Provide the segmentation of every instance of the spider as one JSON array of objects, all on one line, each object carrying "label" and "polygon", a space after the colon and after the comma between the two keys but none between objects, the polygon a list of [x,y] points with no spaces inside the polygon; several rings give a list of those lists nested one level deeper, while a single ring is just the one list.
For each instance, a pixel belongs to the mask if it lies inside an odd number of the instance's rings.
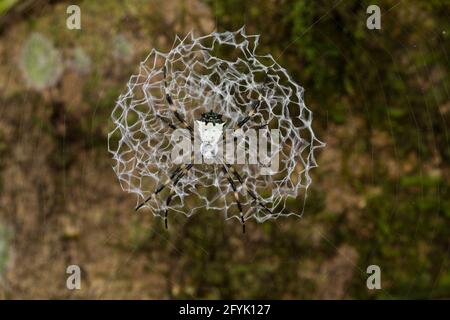
[{"label": "spider", "polygon": [[[223,134],[225,122],[222,114],[211,111],[202,114],[200,119],[196,121],[199,135],[201,140],[200,151],[204,159],[211,160],[215,158],[218,152],[218,143]],[[242,225],[242,230],[245,234],[245,222],[242,205],[236,183],[235,179],[253,200],[259,206],[270,214],[273,214],[272,210],[267,207],[252,190],[248,189],[241,175],[232,164],[224,163],[213,165],[219,165],[233,191],[233,195],[240,214],[240,218]],[[175,187],[180,180],[185,176],[194,165],[193,160],[191,156],[191,163],[183,164],[174,169],[166,180],[158,186],[154,192],[135,208],[136,211],[143,207],[148,201],[154,198],[166,188],[170,188],[170,192],[166,200],[166,206],[164,219],[166,230],[168,227],[168,207],[172,200],[175,194]],[[165,99],[171,112],[179,124],[178,126],[162,117],[158,116],[162,121],[172,129],[175,130],[181,127],[188,130],[192,139],[194,134],[194,129],[186,120],[183,115],[179,112],[169,92],[166,77],[166,67],[164,66],[163,70]],[[235,124],[234,129],[239,129],[252,119],[262,102],[262,95],[260,94],[258,99],[252,101],[250,110],[248,114]],[[267,80],[267,74],[264,81],[264,87]],[[260,128],[268,125],[264,123]]]}]

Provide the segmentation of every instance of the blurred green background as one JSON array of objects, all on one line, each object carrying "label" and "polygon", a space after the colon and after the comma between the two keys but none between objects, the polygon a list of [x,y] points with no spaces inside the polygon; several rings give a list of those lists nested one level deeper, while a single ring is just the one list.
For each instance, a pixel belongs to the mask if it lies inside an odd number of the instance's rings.
[{"label": "blurred green background", "polygon": [[[449,119],[450,115],[450,1],[388,0],[376,1],[338,0],[268,0],[264,1],[220,0],[186,0],[30,1],[0,0],[0,299],[34,298],[192,298],[375,299],[450,298],[450,169]],[[320,167],[312,171],[313,180],[303,218],[288,218],[262,224],[247,223],[247,233],[243,235],[239,224],[225,221],[205,212],[190,219],[175,218],[167,232],[161,220],[146,214],[134,214],[135,197],[122,191],[112,169],[107,147],[110,112],[129,79],[152,48],[168,52],[176,34],[182,35],[193,29],[196,34],[237,29],[246,24],[247,33],[261,34],[261,52],[271,53],[305,89],[306,103],[314,114],[313,126],[319,138],[328,144],[316,154]],[[69,291],[66,287],[66,266],[77,263],[82,269],[82,290]],[[382,290],[367,290],[367,267],[373,263],[381,267]],[[382,30],[366,29],[367,7],[371,4],[380,5]],[[66,29],[67,7],[77,3],[81,9],[81,30]],[[303,205],[294,201],[289,204],[292,210]]]}]

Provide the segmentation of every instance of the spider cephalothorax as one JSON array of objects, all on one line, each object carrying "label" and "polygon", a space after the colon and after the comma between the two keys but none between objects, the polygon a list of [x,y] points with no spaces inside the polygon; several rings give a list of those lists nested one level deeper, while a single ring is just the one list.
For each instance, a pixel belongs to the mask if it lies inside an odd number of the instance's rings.
[{"label": "spider cephalothorax", "polygon": [[224,121],[222,119],[222,115],[214,112],[210,111],[202,114],[201,120],[196,120],[197,128],[201,140],[200,151],[201,153],[206,160],[211,160],[215,158],[217,154],[219,149],[218,145],[219,141],[222,136],[223,132]]},{"label": "spider cephalothorax", "polygon": [[212,111],[208,111],[210,112],[204,113],[202,115],[200,121],[204,122],[205,124],[212,123],[213,125],[218,124],[223,124],[222,115],[214,112]]}]

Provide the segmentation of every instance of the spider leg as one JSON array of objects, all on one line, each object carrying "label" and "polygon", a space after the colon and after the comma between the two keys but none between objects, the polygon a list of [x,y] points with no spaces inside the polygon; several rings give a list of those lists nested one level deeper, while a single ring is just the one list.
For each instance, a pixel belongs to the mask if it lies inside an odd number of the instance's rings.
[{"label": "spider leg", "polygon": [[169,105],[169,107],[177,119],[182,125],[185,128],[192,132],[194,132],[193,131],[192,127],[188,124],[182,115],[178,112],[177,108],[174,103],[173,100],[168,91],[166,77],[166,66],[164,66],[163,70],[164,76],[164,80],[165,96],[166,100]]},{"label": "spider leg", "polygon": [[173,185],[175,185],[181,178],[181,177],[185,175],[187,171],[189,171],[193,165],[192,163],[188,164],[184,164],[176,168],[168,178],[161,184],[158,187],[155,191],[140,204],[135,208],[135,211],[137,211],[142,207],[151,199],[155,197],[159,193],[173,181]]},{"label": "spider leg", "polygon": [[[160,115],[159,114],[157,115],[156,116],[161,119],[160,120],[173,130],[177,130],[178,128],[177,126],[168,120],[164,118]],[[193,139],[194,133],[191,131],[189,131],[190,138]]]},{"label": "spider leg", "polygon": [[[168,120],[164,118],[160,115],[158,113],[157,117],[169,127],[173,130],[177,130],[178,128],[177,126]],[[193,131],[189,131],[190,136],[191,140],[194,139],[194,133]]]},{"label": "spider leg", "polygon": [[260,96],[257,100],[252,103],[252,106],[250,111],[247,116],[237,123],[237,125],[236,129],[240,128],[245,124],[253,117],[260,105],[261,104],[262,96]]},{"label": "spider leg", "polygon": [[[165,221],[165,228],[168,229],[168,207],[173,198],[175,194],[175,190],[174,188],[178,182],[191,168],[193,165],[192,163],[184,167],[184,165],[179,167],[174,171],[170,177],[170,180],[175,179],[173,182],[173,187],[171,187],[171,191],[166,200],[166,206],[164,219]],[[179,128],[171,122],[159,115],[157,115],[164,123],[174,130]],[[139,206],[135,209],[138,210],[142,206],[149,200],[150,200],[153,195],[148,198]],[[166,98],[169,104],[173,103],[170,95],[166,94]],[[166,69],[164,66],[164,79],[166,78]],[[193,130],[190,130],[191,139],[193,135]],[[164,80],[165,88],[167,88],[166,80]],[[178,113],[174,113],[178,120],[180,120],[177,116]],[[169,180],[166,185],[170,182]],[[187,128],[189,129],[189,125]]]},{"label": "spider leg", "polygon": [[166,206],[164,219],[165,221],[165,228],[168,229],[168,207],[175,194],[175,187],[180,179],[189,171],[192,166],[193,165],[188,165],[184,171],[185,172],[181,172],[176,178],[173,183],[173,186],[171,187],[171,191],[166,200]]},{"label": "spider leg", "polygon": [[233,194],[236,201],[236,203],[240,212],[241,221],[243,228],[243,233],[245,233],[245,222],[243,214],[242,205],[240,201],[239,192],[238,194],[236,186],[233,180],[226,167],[227,166],[222,166],[222,169],[223,171],[226,175],[226,177],[233,190]]},{"label": "spider leg", "polygon": [[248,128],[250,129],[262,129],[268,126],[268,123],[265,123],[261,125],[257,125],[250,127]]},{"label": "spider leg", "polygon": [[[263,95],[261,94],[260,93],[258,99],[253,101],[252,104],[251,109],[248,114],[248,115],[244,117],[241,121],[238,122],[235,128],[236,129],[242,128],[243,124],[244,125],[253,117],[260,106],[262,102],[263,98]],[[267,82],[268,78],[267,74],[264,79],[263,86],[265,86]],[[268,124],[265,124],[261,126],[263,127],[267,125]]]},{"label": "spider leg", "polygon": [[168,229],[168,208],[167,208],[169,205],[175,193],[173,189],[167,198],[166,202],[165,217],[164,216],[165,224],[165,228]]},{"label": "spider leg", "polygon": [[164,123],[172,129],[175,130],[178,128],[171,122],[159,115],[156,116],[161,119]]},{"label": "spider leg", "polygon": [[226,164],[230,170],[231,172],[236,178],[246,191],[249,196],[259,205],[266,211],[270,214],[273,214],[273,211],[269,209],[266,205],[259,200],[258,197],[252,190],[248,189],[242,177],[232,165],[228,164]]}]

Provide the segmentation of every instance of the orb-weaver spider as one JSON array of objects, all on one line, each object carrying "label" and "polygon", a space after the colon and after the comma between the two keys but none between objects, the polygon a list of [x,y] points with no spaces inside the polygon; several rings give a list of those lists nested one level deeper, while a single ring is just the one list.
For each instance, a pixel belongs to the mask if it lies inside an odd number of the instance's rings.
[{"label": "orb-weaver spider", "polygon": [[[222,118],[221,114],[210,111],[202,114],[200,119],[196,121],[201,142],[200,151],[204,158],[210,160],[216,157],[218,150],[218,143],[223,134],[225,122]],[[236,179],[249,196],[264,210],[270,214],[274,213],[259,199],[258,195],[247,187],[242,177],[233,165],[224,162],[220,164],[221,169],[225,176],[233,191],[233,195],[239,210],[243,233],[245,233],[245,222],[243,210],[238,190],[234,179]],[[155,197],[166,188],[170,188],[170,192],[166,200],[166,206],[164,219],[166,229],[168,226],[168,207],[175,193],[175,187],[180,180],[185,176],[194,165],[193,160],[189,163],[183,164],[177,167],[169,176],[166,180],[157,187],[155,191],[136,207],[136,211],[143,207],[148,201]],[[173,115],[181,127],[188,130],[192,138],[194,134],[194,129],[179,112],[169,92],[166,77],[166,68],[165,65],[163,69],[164,83],[164,93],[165,99]],[[240,129],[249,121],[250,121],[260,106],[263,100],[261,93],[259,98],[251,102],[251,107],[249,113],[239,121],[236,124],[234,129]],[[164,123],[174,130],[178,129],[178,126],[164,118],[159,117]],[[265,86],[267,79],[267,75],[264,82]],[[268,126],[265,124],[259,127]]]}]

